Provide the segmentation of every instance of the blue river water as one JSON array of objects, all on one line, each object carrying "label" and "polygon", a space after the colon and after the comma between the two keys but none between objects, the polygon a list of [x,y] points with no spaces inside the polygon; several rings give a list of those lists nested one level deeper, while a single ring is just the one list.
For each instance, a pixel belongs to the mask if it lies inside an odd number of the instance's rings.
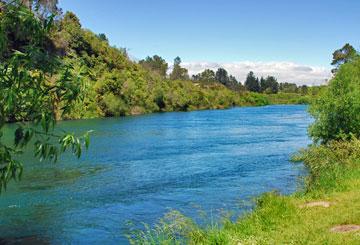
[{"label": "blue river water", "polygon": [[236,210],[240,212],[250,207],[253,198],[265,192],[275,190],[287,194],[293,192],[297,187],[299,177],[304,174],[304,166],[288,162],[291,154],[311,143],[307,135],[307,128],[312,119],[307,113],[307,106],[281,105],[275,106],[234,108],[227,110],[214,110],[155,114],[132,117],[84,120],[61,122],[59,126],[67,131],[82,132],[88,130],[94,130],[89,151],[84,153],[80,160],[70,155],[63,155],[57,164],[35,161],[29,152],[23,160],[25,168],[23,179],[19,182],[11,184],[6,192],[0,195],[0,238],[35,236],[54,244],[126,244],[127,240],[123,235],[127,232],[129,222],[136,225],[144,222],[152,225],[167,212],[172,209],[178,210],[191,217],[196,217],[199,209],[215,217],[225,210]]}]

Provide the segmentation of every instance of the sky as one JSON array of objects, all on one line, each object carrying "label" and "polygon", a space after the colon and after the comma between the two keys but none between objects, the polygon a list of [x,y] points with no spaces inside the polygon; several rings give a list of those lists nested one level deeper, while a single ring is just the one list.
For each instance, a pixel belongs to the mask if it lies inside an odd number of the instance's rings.
[{"label": "sky", "polygon": [[142,59],[149,55],[159,54],[171,64],[176,56],[180,56],[183,62],[183,66],[189,69],[190,74],[196,73],[206,68],[216,69],[222,66],[242,81],[251,69],[258,76],[276,75],[280,81],[295,82],[299,84],[320,84],[330,77],[332,52],[347,43],[352,44],[356,49],[360,49],[360,0],[206,0],[105,0],[101,1],[89,0],[59,0],[60,6],[64,12],[69,10],[73,12],[79,17],[84,28],[88,28],[96,33],[105,33],[112,45],[127,48],[131,57],[135,59]]}]

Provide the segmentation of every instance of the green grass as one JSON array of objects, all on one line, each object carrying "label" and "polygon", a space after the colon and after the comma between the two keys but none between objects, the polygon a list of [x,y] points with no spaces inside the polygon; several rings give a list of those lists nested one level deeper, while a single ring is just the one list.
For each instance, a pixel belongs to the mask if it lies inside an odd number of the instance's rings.
[{"label": "green grass", "polygon": [[[133,234],[130,240],[133,244],[360,244],[360,232],[338,233],[329,232],[331,228],[337,225],[348,224],[360,224],[360,140],[354,139],[350,141],[338,142],[332,142],[325,146],[312,146],[293,157],[297,161],[303,161],[309,170],[309,175],[306,180],[305,187],[292,195],[288,196],[283,196],[276,193],[267,193],[260,197],[254,210],[242,216],[235,222],[225,219],[220,222],[207,227],[201,227],[188,218],[174,211],[166,215],[173,218],[164,219],[153,229],[147,228],[145,232]],[[331,203],[330,207],[299,207],[304,204],[312,201],[327,201]]]},{"label": "green grass", "polygon": [[275,94],[264,94],[265,98],[266,97],[270,104],[310,104],[312,100],[313,100],[315,96],[311,95],[304,95],[297,93],[280,93],[282,92]]}]

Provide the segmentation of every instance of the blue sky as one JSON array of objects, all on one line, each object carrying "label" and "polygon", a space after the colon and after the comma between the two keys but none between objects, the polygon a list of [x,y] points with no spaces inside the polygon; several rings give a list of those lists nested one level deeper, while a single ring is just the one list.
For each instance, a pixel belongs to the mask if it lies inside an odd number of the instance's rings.
[{"label": "blue sky", "polygon": [[79,17],[83,26],[97,33],[106,33],[112,45],[128,48],[130,54],[134,57],[141,59],[148,55],[158,54],[171,62],[175,56],[180,56],[187,65],[201,62],[203,63],[232,64],[236,62],[253,62],[257,63],[286,62],[330,69],[331,55],[333,51],[348,42],[359,49],[360,31],[360,0],[299,0],[295,1],[285,0],[189,0],[105,0],[101,1],[89,0],[60,0],[60,6],[64,11],[70,10],[76,13]]}]

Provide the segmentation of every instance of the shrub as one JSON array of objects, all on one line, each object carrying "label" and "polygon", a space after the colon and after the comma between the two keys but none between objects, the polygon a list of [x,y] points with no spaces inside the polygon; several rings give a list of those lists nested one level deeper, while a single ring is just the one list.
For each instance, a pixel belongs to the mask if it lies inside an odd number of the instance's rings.
[{"label": "shrub", "polygon": [[342,65],[334,78],[330,82],[328,87],[310,107],[310,112],[315,119],[315,121],[309,130],[309,133],[315,142],[325,143],[331,140],[342,139],[349,139],[350,135],[352,134],[359,138],[360,134],[360,58],[356,58],[353,62]]},{"label": "shrub", "polygon": [[330,141],[325,145],[313,145],[306,149],[301,151],[291,159],[296,162],[304,162],[305,166],[308,168],[309,174],[306,180],[306,192],[315,191],[328,191],[337,188],[342,188],[344,187],[338,183],[341,183],[340,179],[345,178],[347,174],[354,172],[352,171],[348,171],[356,168],[360,158],[360,140],[356,138],[352,138],[348,141],[343,140],[335,141],[336,140]]},{"label": "shrub", "polygon": [[124,102],[118,97],[112,94],[106,94],[103,98],[104,103],[105,107],[104,109],[105,111],[105,115],[108,116],[122,116],[127,114],[128,109]]}]

